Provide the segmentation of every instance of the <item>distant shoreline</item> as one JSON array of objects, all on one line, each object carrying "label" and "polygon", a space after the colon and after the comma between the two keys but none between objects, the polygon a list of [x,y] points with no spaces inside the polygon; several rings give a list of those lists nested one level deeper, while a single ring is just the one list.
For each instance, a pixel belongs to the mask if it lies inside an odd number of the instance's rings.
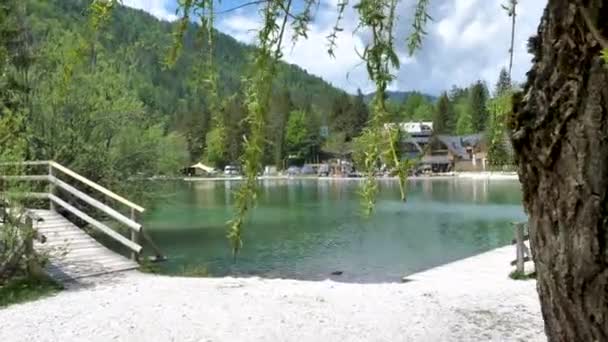
[{"label": "distant shoreline", "polygon": [[[519,180],[518,176],[516,172],[454,172],[452,173],[448,173],[428,175],[414,176],[408,177],[408,180],[423,180],[446,179],[476,179],[499,180]],[[258,180],[311,180],[334,181],[359,181],[365,178],[349,177],[328,177],[306,176],[259,176]],[[189,182],[207,182],[230,181],[242,181],[244,178],[240,176],[238,177],[190,177],[178,178],[178,179]],[[378,177],[378,181],[391,180],[397,180],[397,177]],[[159,178],[154,178],[151,180],[159,180]]]}]

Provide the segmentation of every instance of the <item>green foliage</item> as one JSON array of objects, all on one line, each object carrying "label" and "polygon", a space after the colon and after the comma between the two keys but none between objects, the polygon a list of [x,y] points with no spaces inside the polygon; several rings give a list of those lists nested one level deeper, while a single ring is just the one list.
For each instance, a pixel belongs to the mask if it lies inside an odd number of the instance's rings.
[{"label": "green foliage", "polygon": [[454,114],[451,102],[446,92],[444,92],[439,98],[437,104],[434,120],[433,128],[435,133],[440,134],[451,134],[454,130],[456,123],[454,120]]},{"label": "green foliage", "polygon": [[602,49],[601,55],[604,60],[605,64],[607,64],[608,66],[608,48],[603,48],[605,49]]},{"label": "green foliage", "polygon": [[7,283],[0,286],[0,308],[6,307],[10,305],[35,300],[52,295],[62,290],[62,286],[55,282],[49,279],[16,278],[11,280]]},{"label": "green foliage", "polygon": [[352,99],[351,112],[351,126],[346,131],[352,137],[358,136],[366,125],[369,119],[369,109],[365,101],[364,95],[362,93],[360,89],[357,89],[357,95]]},{"label": "green foliage", "polygon": [[[330,134],[323,144],[323,150],[334,155],[338,156],[339,158],[343,158],[351,151],[352,145],[347,139],[345,132],[335,132]],[[357,164],[362,165],[363,161],[360,157]],[[355,151],[362,151],[363,146],[359,146],[361,147],[355,149]]]},{"label": "green foliage", "polygon": [[514,280],[529,280],[536,279],[536,272],[527,273],[523,272],[518,272],[517,270],[513,270],[509,275],[510,278]]},{"label": "green foliage", "polygon": [[344,14],[346,8],[350,0],[338,0],[337,6],[338,12],[336,22],[331,32],[327,37],[328,43],[328,49],[327,51],[329,56],[335,57],[334,51],[337,46],[336,42],[338,37],[337,38],[338,33],[344,31],[340,26],[340,22],[342,21]]},{"label": "green foliage", "polygon": [[[291,0],[270,0],[262,3],[262,27],[258,32],[257,48],[253,50],[251,66],[243,84],[244,104],[247,114],[242,121],[246,129],[243,140],[241,162],[246,178],[235,197],[236,214],[230,223],[228,235],[235,257],[242,246],[242,227],[249,212],[255,204],[257,192],[257,175],[260,171],[267,150],[268,114],[271,108],[272,91],[278,78],[293,76],[292,70],[277,62],[281,57],[284,31],[289,19],[294,18],[292,22],[295,32],[295,39],[306,36],[306,29],[312,19],[311,9],[315,1],[305,1],[302,13],[294,15],[291,11]],[[361,131],[363,121],[369,123],[357,140],[359,146],[364,146],[361,169],[368,175],[362,191],[368,214],[373,209],[377,185],[374,174],[381,157],[389,155],[393,158],[389,162],[398,172],[402,197],[405,201],[405,177],[409,164],[400,162],[397,151],[398,133],[385,131],[384,125],[391,116],[386,103],[386,87],[393,78],[391,71],[399,67],[399,59],[394,50],[393,32],[397,0],[362,0],[355,6],[360,16],[360,28],[371,31],[371,40],[362,53],[370,79],[377,85],[369,119],[360,94],[354,104],[354,118],[345,134],[345,141]],[[178,52],[188,45],[189,34],[188,19],[194,14],[201,18],[202,31],[213,36],[213,4],[211,0],[187,0],[179,3],[182,11],[182,19],[176,32],[176,41],[173,45],[176,52],[171,56],[170,61],[177,61]],[[277,140],[280,145],[284,140],[293,146],[299,145],[306,134],[318,145],[318,135],[310,133],[316,129],[310,125],[305,129],[299,113],[292,122],[288,122],[290,132],[286,138]],[[431,18],[427,13],[428,0],[419,0],[414,23],[414,32],[409,41],[409,46],[412,51],[420,46],[426,21]],[[222,129],[216,131],[207,141],[213,145],[212,151],[220,146],[220,139],[229,134],[229,123],[224,112],[223,122],[214,118],[215,127],[227,128],[226,135]],[[348,2],[340,1],[338,5],[339,15],[334,29],[329,38],[329,52],[332,56],[340,29],[339,24]],[[315,100],[322,91],[312,91],[310,96],[301,96],[303,106],[298,106],[294,96],[295,108],[308,108],[307,103],[323,103]],[[433,106],[427,106],[413,114],[418,117],[430,118]],[[213,118],[217,117],[218,109],[213,100],[207,100]],[[224,77],[211,77],[207,83],[214,84]],[[235,70],[236,62],[218,70]],[[211,92],[209,96],[213,98],[221,96],[220,92]],[[209,37],[208,43],[210,50],[213,42]],[[231,61],[228,57],[220,62]]]},{"label": "green foliage", "polygon": [[369,118],[369,109],[365,103],[363,94],[359,90],[356,97],[351,99],[350,97],[345,94],[337,97],[334,100],[329,117],[330,124],[330,130],[333,132],[343,131],[349,141],[360,134],[366,125]]},{"label": "green foliage", "polygon": [[307,153],[307,142],[309,135],[307,120],[307,113],[301,110],[297,110],[290,113],[286,129],[286,143],[288,152],[290,155],[294,155],[301,157]]},{"label": "green foliage", "polygon": [[267,155],[273,158],[266,161],[269,163],[273,163],[278,169],[283,169],[283,161],[286,156],[287,149],[285,139],[287,125],[289,114],[294,108],[289,91],[283,90],[278,95],[273,98],[269,114],[268,125],[268,132],[267,134],[271,143],[269,146],[270,151]]},{"label": "green foliage", "polygon": [[[94,35],[84,13],[90,13],[89,17],[94,18],[96,12],[90,9],[91,1],[69,0],[25,0],[36,46],[45,50],[52,46],[59,48],[64,43],[56,37],[69,32],[74,37],[79,36],[79,51],[64,53],[64,59],[92,57],[91,51],[95,50],[97,57],[112,61],[128,80],[128,87],[142,103],[147,117],[165,125],[165,132],[176,131],[186,137],[191,160],[199,162],[205,149],[207,132],[218,125],[218,120],[223,119],[222,100],[236,94],[243,103],[242,79],[249,69],[248,56],[255,51],[253,47],[238,42],[230,37],[210,28],[213,24],[210,16],[213,12],[210,1],[191,1],[190,19],[198,20],[197,24],[186,21],[181,48],[174,52],[173,58],[167,58],[169,50],[178,37],[179,25],[160,21],[144,12],[121,6],[117,0]],[[305,108],[308,103],[314,103],[320,111],[328,112],[334,97],[344,93],[316,76],[310,75],[299,67],[278,62],[276,76],[273,82],[274,89],[284,89],[290,92],[295,108]],[[193,11],[202,12],[198,2],[205,6],[205,16],[194,15]],[[235,144],[241,145],[242,134],[237,137]],[[44,53],[36,61],[45,63]],[[239,150],[231,145],[230,150]],[[69,67],[65,74],[69,77]]]},{"label": "green foliage", "polygon": [[313,19],[313,7],[319,4],[319,0],[304,0],[304,10],[295,17],[293,21],[292,26],[294,32],[293,39],[294,46],[299,37],[308,38],[307,33],[309,28],[308,27],[310,23]]},{"label": "green foliage", "polygon": [[206,265],[192,265],[188,266],[183,266],[181,270],[179,271],[179,275],[185,277],[209,277],[211,276],[211,272],[209,271],[209,267]]},{"label": "green foliage", "polygon": [[[144,114],[144,105],[130,87],[126,75],[115,61],[104,56],[103,50],[98,49],[94,69],[90,65],[90,56],[82,50],[86,38],[71,32],[59,32],[49,40],[55,44],[50,44],[42,51],[46,58],[44,65],[40,67],[45,73],[38,81],[39,89],[34,101],[36,115],[30,122],[30,127],[37,133],[32,145],[35,160],[57,160],[75,169],[96,181],[104,179],[108,183],[114,172],[120,170],[123,176],[144,168],[153,172],[155,169],[150,165],[157,156],[149,153],[160,139],[140,144],[133,140],[152,137],[141,134],[154,125]],[[141,164],[144,159],[150,162]]]},{"label": "green foliage", "polygon": [[407,97],[406,97],[400,108],[400,121],[432,121],[435,111],[432,102],[428,98],[428,97],[419,92],[413,92]]},{"label": "green foliage", "polygon": [[423,38],[426,34],[425,28],[428,20],[432,20],[432,17],[428,13],[428,7],[431,0],[418,0],[416,6],[413,24],[412,23],[413,30],[408,39],[408,49],[411,56],[417,49],[421,48]]},{"label": "green foliage", "polygon": [[216,127],[207,132],[206,143],[206,160],[212,165],[220,168],[227,163],[227,152],[226,145],[224,141],[226,136],[224,127]]},{"label": "green foliage", "polygon": [[500,72],[498,80],[495,88],[494,95],[495,97],[499,97],[506,92],[510,90],[511,90],[512,86],[510,77],[506,69],[502,68]]},{"label": "green foliage", "polygon": [[432,121],[434,114],[435,110],[434,106],[430,103],[429,102],[425,102],[420,105],[420,106],[416,108],[413,114],[412,120],[415,121]]},{"label": "green foliage", "polygon": [[512,158],[508,152],[505,140],[507,133],[506,121],[511,114],[512,110],[512,94],[510,91],[506,91],[500,96],[489,101],[488,106],[490,114],[490,120],[487,135],[489,147],[488,148],[488,160],[490,165],[494,167],[500,167],[511,164]]},{"label": "green foliage", "polygon": [[[276,72],[276,63],[281,56],[282,40],[285,27],[289,14],[291,0],[286,4],[282,1],[269,1],[264,5],[263,14],[263,26],[258,33],[258,48],[254,54],[252,75],[245,80],[245,104],[247,108],[247,115],[245,119],[251,132],[244,139],[243,147],[244,151],[241,160],[245,176],[245,180],[239,189],[235,197],[236,215],[230,222],[228,235],[235,258],[242,246],[242,229],[246,216],[255,204],[257,193],[257,176],[261,169],[263,150],[265,142],[266,114],[269,108],[272,89],[272,81]],[[276,25],[277,20],[282,20],[281,26]]]},{"label": "green foliage", "polygon": [[147,258],[142,258],[139,265],[139,271],[144,273],[153,274],[157,274],[161,273],[161,268],[158,263],[156,263],[152,261]]},{"label": "green foliage", "polygon": [[29,113],[29,99],[30,91],[29,84],[24,76],[29,70],[31,63],[31,58],[25,37],[27,33],[23,26],[24,18],[24,9],[20,1],[6,0],[1,3],[0,10],[0,158],[21,159],[27,154],[27,129],[25,122]]},{"label": "green foliage", "polygon": [[458,99],[454,106],[457,117],[456,130],[456,135],[462,135],[471,134],[475,132],[474,127],[471,106],[465,97]]},{"label": "green foliage", "polygon": [[[375,96],[372,102],[371,109],[372,114],[369,123],[358,140],[358,145],[364,146],[364,150],[361,154],[363,158],[357,158],[362,162],[358,167],[366,173],[366,178],[360,190],[365,214],[370,215],[375,207],[376,197],[378,186],[375,174],[379,161],[383,153],[381,146],[384,130],[384,124],[389,120],[389,113],[386,107],[386,90],[388,83],[394,79],[391,69],[399,67],[399,60],[394,50],[393,43],[393,28],[396,4],[395,0],[388,1],[376,0],[362,0],[355,7],[360,15],[360,27],[371,31],[372,40],[364,49],[362,57],[366,64],[369,77],[375,84],[376,88]],[[395,141],[390,140],[390,148],[394,150]]]},{"label": "green foliage", "polygon": [[470,88],[469,93],[469,106],[471,113],[472,126],[473,132],[481,132],[485,130],[488,115],[486,103],[488,98],[488,92],[484,82],[478,81]]}]

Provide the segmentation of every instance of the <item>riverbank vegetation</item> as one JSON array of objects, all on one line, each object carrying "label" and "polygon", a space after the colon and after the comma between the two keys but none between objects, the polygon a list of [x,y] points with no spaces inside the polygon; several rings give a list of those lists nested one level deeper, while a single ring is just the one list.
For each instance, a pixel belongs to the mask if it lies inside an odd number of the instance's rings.
[{"label": "riverbank vegetation", "polygon": [[48,278],[44,279],[24,277],[25,278],[14,278],[3,284],[0,284],[0,308],[19,303],[40,299],[57,293],[63,289],[61,285]]}]

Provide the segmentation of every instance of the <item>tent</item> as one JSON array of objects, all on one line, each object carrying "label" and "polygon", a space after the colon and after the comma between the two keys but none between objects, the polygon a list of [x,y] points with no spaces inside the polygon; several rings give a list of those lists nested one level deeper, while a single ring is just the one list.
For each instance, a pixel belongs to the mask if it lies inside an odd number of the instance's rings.
[{"label": "tent", "polygon": [[211,174],[215,174],[219,172],[214,168],[206,165],[199,162],[199,163],[193,165],[185,169],[186,173],[189,175]]}]

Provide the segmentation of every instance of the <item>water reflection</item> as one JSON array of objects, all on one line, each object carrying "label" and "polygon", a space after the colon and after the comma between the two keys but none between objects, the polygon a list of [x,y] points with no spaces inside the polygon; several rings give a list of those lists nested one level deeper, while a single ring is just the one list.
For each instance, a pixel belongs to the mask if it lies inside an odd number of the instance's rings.
[{"label": "water reflection", "polygon": [[[398,186],[395,181],[383,180],[375,215],[367,219],[361,217],[357,181],[297,180],[262,181],[257,208],[249,218],[244,231],[244,248],[237,264],[233,264],[225,236],[226,222],[232,214],[232,195],[239,183],[234,182],[206,182],[176,185],[174,201],[160,205],[150,214],[146,223],[155,239],[172,258],[163,266],[165,272],[173,273],[191,265],[207,265],[214,276],[252,274],[268,277],[283,277],[303,279],[330,279],[361,282],[397,281],[404,275],[465,257],[509,243],[512,236],[510,222],[524,218],[518,181],[503,181],[444,179],[411,180],[408,184],[408,200],[405,204],[398,199]],[[331,276],[331,271],[343,271],[342,276]]]}]

